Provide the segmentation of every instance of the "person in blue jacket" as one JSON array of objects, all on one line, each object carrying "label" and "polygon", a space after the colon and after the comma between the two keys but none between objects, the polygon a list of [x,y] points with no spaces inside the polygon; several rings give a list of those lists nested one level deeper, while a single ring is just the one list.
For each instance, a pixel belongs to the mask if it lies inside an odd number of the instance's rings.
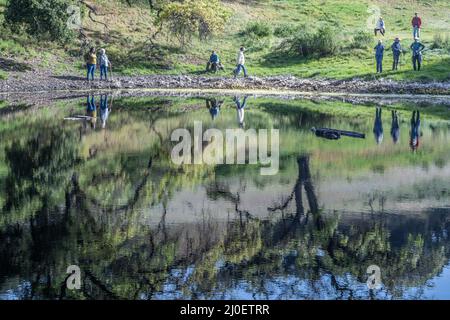
[{"label": "person in blue jacket", "polygon": [[391,47],[393,55],[393,63],[392,70],[398,70],[399,59],[402,52],[402,48],[400,42],[400,40],[397,36],[391,46]]},{"label": "person in blue jacket", "polygon": [[425,48],[425,46],[420,42],[419,38],[416,37],[414,41],[411,45],[410,48],[412,51],[412,57],[413,69],[419,71],[420,71],[421,67],[422,59],[422,52]]},{"label": "person in blue jacket", "polygon": [[382,73],[382,64],[384,52],[385,47],[384,46],[382,42],[382,40],[379,40],[377,45],[374,47],[375,53],[376,65],[377,73]]},{"label": "person in blue jacket", "polygon": [[223,67],[220,61],[220,59],[218,55],[215,51],[212,51],[211,55],[208,62],[207,63],[206,70],[207,72],[211,71],[215,72],[219,70],[223,70]]}]

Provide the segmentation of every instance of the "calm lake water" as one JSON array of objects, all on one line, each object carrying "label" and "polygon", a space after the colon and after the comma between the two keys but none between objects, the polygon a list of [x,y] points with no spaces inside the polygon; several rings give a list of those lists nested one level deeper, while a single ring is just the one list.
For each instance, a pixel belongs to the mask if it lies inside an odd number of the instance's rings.
[{"label": "calm lake water", "polygon": [[[374,103],[358,104],[339,101],[262,98],[248,97],[244,106],[241,96],[239,109],[233,97],[190,98],[170,97],[145,97],[117,98],[96,95],[93,101],[87,97],[59,102],[47,107],[10,107],[0,103],[0,299],[394,299],[450,299],[450,105],[408,101],[384,105],[378,115]],[[171,152],[176,143],[171,141],[171,133],[178,128],[186,128],[193,133],[194,121],[201,121],[203,128],[230,129],[279,129],[279,172],[270,176],[260,175],[260,164],[222,165],[175,165],[171,159]],[[310,127],[326,127],[365,133],[365,139],[342,136],[339,140],[329,140],[315,136]],[[75,264],[81,269],[81,290],[66,290],[67,267]],[[367,268],[372,265],[379,266],[381,286],[369,290]],[[411,122],[414,110],[420,111],[420,127],[416,117]]]}]

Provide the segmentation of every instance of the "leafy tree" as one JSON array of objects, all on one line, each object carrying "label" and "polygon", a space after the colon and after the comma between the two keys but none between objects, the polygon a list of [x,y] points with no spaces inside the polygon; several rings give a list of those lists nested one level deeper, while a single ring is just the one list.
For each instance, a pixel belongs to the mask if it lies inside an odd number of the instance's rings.
[{"label": "leafy tree", "polygon": [[223,30],[225,24],[228,19],[230,14],[228,10],[222,6],[219,0],[213,0],[209,1],[203,0],[184,0],[186,1],[169,3],[163,8],[157,20],[157,23],[168,26],[169,30],[173,33],[183,47],[187,45],[192,39],[192,35],[197,35],[200,39],[204,39]]},{"label": "leafy tree", "polygon": [[68,6],[75,3],[73,0],[8,0],[5,12],[5,22],[13,31],[24,30],[29,34],[42,39],[65,42],[69,40],[74,34],[67,26],[67,22],[71,15],[67,10]]}]

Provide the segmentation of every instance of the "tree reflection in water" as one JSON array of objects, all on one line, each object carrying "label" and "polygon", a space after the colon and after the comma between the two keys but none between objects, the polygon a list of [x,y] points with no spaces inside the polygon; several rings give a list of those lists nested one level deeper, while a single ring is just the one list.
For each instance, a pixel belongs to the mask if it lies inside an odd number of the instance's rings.
[{"label": "tree reflection in water", "polygon": [[[4,198],[0,223],[0,293],[10,290],[17,297],[25,299],[139,299],[184,298],[192,299],[249,297],[273,299],[280,298],[320,298],[356,299],[412,297],[413,293],[419,295],[429,279],[440,273],[449,260],[449,229],[448,208],[428,209],[420,215],[399,215],[380,212],[353,214],[328,209],[321,204],[310,165],[314,165],[315,157],[312,153],[292,153],[296,166],[291,189],[263,215],[256,214],[241,203],[249,178],[242,176],[239,189],[235,192],[227,180],[217,178],[218,169],[204,166],[176,167],[170,163],[170,127],[180,126],[179,116],[166,113],[161,109],[146,113],[144,120],[141,113],[122,113],[119,106],[108,120],[108,130],[118,130],[129,123],[131,129],[137,126],[138,119],[146,124],[136,129],[139,143],[146,145],[137,152],[122,152],[119,147],[112,159],[103,155],[109,151],[95,139],[96,155],[82,156],[83,139],[94,139],[96,132],[82,132],[81,139],[75,127],[64,128],[54,124],[32,129],[21,138],[5,146],[4,156],[8,174],[1,185]],[[217,219],[205,208],[200,214],[201,218],[193,222],[168,223],[169,203],[183,186],[197,184],[204,186],[208,200],[231,202],[233,210],[227,219]],[[65,290],[66,269],[71,264],[80,265],[82,272],[82,289],[77,291]],[[373,263],[381,267],[383,290],[370,292],[365,285],[367,267]],[[157,223],[148,223],[148,213],[158,214]],[[221,119],[226,117],[226,109],[222,106]],[[299,115],[295,114],[293,122],[297,125]],[[254,119],[248,113],[249,124]],[[120,121],[114,123],[114,117],[120,117]],[[410,287],[418,288],[411,294]]]}]

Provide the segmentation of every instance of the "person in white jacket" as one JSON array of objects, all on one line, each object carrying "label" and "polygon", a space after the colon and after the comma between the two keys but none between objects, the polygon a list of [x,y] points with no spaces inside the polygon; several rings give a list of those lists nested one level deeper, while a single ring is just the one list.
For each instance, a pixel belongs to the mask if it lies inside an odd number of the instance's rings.
[{"label": "person in white jacket", "polygon": [[376,37],[378,30],[384,37],[385,31],[385,23],[382,17],[380,17],[377,21],[374,31]]},{"label": "person in white jacket", "polygon": [[247,77],[247,71],[245,67],[245,58],[244,54],[245,48],[243,47],[241,47],[238,53],[237,60],[237,67],[234,72],[235,79],[240,73],[242,69],[244,72],[244,76]]}]

